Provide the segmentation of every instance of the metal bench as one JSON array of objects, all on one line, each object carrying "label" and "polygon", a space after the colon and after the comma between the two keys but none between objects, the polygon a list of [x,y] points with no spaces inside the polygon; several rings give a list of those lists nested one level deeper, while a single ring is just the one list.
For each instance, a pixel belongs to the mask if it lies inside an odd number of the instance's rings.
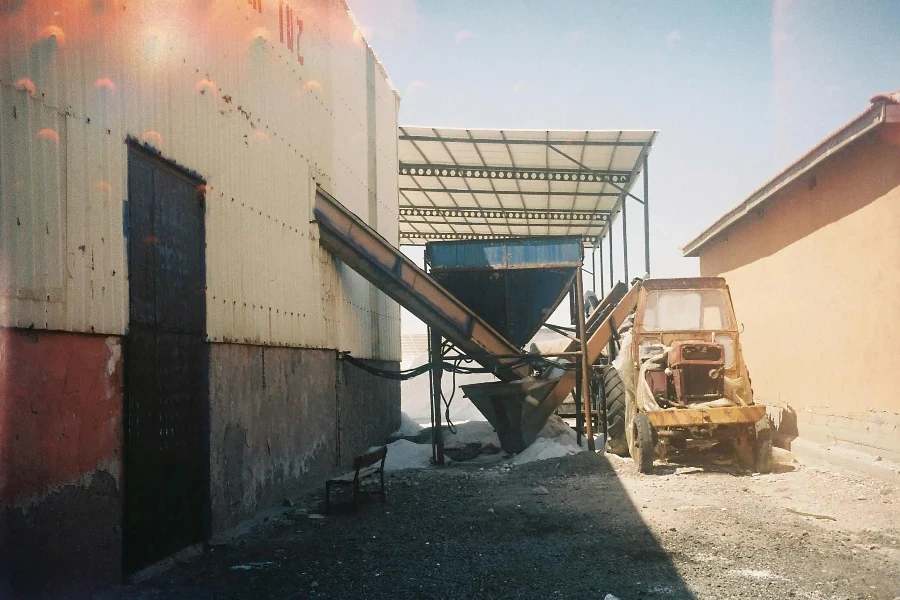
[{"label": "metal bench", "polygon": [[354,459],[353,468],[354,470],[330,479],[326,481],[326,506],[331,509],[330,494],[331,486],[352,486],[354,513],[357,509],[360,486],[360,480],[377,474],[380,475],[380,495],[383,503],[385,499],[384,467],[387,451],[387,446],[382,446],[376,449],[358,456]]}]

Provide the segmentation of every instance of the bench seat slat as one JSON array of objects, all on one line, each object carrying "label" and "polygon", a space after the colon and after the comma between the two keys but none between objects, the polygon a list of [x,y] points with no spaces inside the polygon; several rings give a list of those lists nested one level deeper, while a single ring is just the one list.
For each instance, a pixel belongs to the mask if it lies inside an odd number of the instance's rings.
[{"label": "bench seat slat", "polygon": [[[355,480],[356,471],[351,471],[335,477],[328,480],[334,483],[351,483]],[[363,469],[360,469],[359,474],[360,479],[374,474],[380,471],[380,466],[371,466]]]}]

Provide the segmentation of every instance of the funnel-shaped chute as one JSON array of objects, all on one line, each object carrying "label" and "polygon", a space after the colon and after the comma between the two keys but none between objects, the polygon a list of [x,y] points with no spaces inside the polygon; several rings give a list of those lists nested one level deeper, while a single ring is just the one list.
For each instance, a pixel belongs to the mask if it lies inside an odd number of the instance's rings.
[{"label": "funnel-shaped chute", "polygon": [[433,242],[426,245],[426,260],[433,278],[514,345],[521,347],[531,339],[566,296],[582,263],[582,242],[579,236],[516,238],[486,241]]}]

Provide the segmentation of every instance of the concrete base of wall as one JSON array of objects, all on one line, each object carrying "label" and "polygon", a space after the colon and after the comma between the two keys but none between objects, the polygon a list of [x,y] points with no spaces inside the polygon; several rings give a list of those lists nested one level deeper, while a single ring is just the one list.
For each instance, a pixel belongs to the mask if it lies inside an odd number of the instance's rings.
[{"label": "concrete base of wall", "polygon": [[900,463],[888,460],[878,460],[870,454],[833,446],[827,446],[798,437],[791,442],[791,453],[800,461],[807,464],[826,464],[836,466],[888,481],[900,483]]},{"label": "concrete base of wall", "polygon": [[29,330],[0,329],[0,598],[6,593],[23,597],[86,597],[92,589],[121,580],[122,539],[121,446],[122,376],[120,339],[101,336]]},{"label": "concrete base of wall", "polygon": [[779,407],[769,406],[768,411],[778,426],[780,437],[787,440],[799,437],[827,448],[833,447],[866,454],[876,458],[900,462],[900,415],[891,413],[871,411],[851,416],[835,415],[808,409],[795,412],[788,407]]},{"label": "concrete base of wall", "polygon": [[[113,337],[0,328],[0,597],[90,597],[90,590],[122,581],[122,413],[123,401],[121,340]],[[400,382],[375,377],[339,360],[335,351],[222,344],[210,345],[210,477],[212,534],[225,531],[266,509],[320,485],[327,476],[350,465],[356,455],[371,445],[382,443],[400,424]],[[398,370],[399,363],[372,361],[373,366]]]},{"label": "concrete base of wall", "polygon": [[[337,371],[338,441],[337,459],[339,467],[346,468],[352,466],[353,459],[373,445],[384,443],[387,437],[400,427],[401,413],[401,399],[400,381],[380,378],[340,360]],[[387,370],[399,370],[399,363],[383,361],[366,361],[372,366]]]},{"label": "concrete base of wall", "polygon": [[[400,425],[400,382],[378,378],[338,361],[335,351],[292,348],[278,348],[231,344],[212,344],[210,350],[211,495],[212,535],[222,533],[260,512],[318,485],[338,468],[350,464],[354,456],[369,446],[383,442]],[[377,366],[398,369],[399,364],[375,362]]]}]

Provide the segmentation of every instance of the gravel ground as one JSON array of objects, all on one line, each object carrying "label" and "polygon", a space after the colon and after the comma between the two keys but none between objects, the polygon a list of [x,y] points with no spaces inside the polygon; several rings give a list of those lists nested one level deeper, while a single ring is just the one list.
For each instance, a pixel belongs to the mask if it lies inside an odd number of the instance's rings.
[{"label": "gravel ground", "polygon": [[660,466],[652,476],[637,473],[630,459],[586,453],[513,467],[504,462],[472,461],[442,468],[396,472],[388,478],[388,503],[368,499],[357,515],[336,513],[318,519],[322,499],[311,495],[229,543],[214,548],[145,583],[114,590],[103,599],[298,598],[605,598],[608,593],[619,599],[658,598],[848,599],[867,598],[892,600],[900,598],[900,486],[849,472],[800,465],[780,466],[775,474],[750,476],[725,467]]}]

